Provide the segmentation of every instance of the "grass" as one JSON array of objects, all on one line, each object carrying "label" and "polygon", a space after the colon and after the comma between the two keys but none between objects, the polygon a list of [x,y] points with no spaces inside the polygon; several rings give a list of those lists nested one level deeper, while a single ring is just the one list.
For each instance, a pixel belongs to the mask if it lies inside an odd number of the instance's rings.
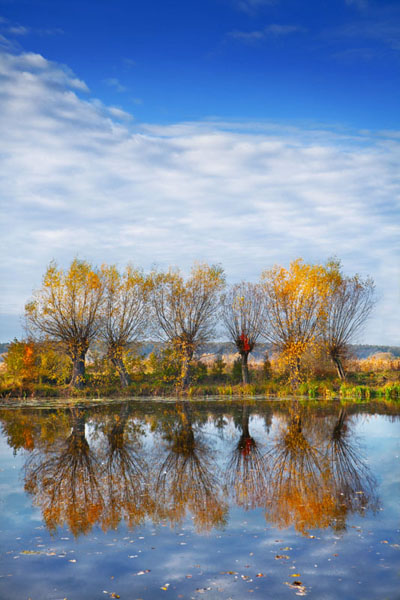
[{"label": "grass", "polygon": [[95,376],[88,375],[86,387],[81,390],[73,389],[66,385],[58,385],[50,383],[21,382],[20,380],[14,384],[4,378],[0,380],[0,397],[7,398],[17,397],[22,398],[55,398],[97,398],[157,396],[161,397],[182,396],[189,397],[226,396],[266,396],[280,398],[291,396],[310,399],[327,400],[338,398],[342,401],[361,402],[371,400],[400,401],[400,371],[373,372],[350,372],[345,383],[332,376],[308,377],[293,389],[290,384],[282,375],[274,373],[264,379],[260,372],[252,372],[252,383],[244,385],[230,380],[227,374],[220,378],[206,377],[201,381],[195,381],[191,387],[183,391],[172,382],[151,381],[151,374],[139,378],[126,388],[121,388],[118,378],[100,379]]}]

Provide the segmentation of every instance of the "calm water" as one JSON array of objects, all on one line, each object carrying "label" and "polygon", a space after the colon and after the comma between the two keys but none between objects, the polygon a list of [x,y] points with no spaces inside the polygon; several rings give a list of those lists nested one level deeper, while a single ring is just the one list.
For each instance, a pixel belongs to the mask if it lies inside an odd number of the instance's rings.
[{"label": "calm water", "polygon": [[77,404],[60,408],[49,406],[22,408],[0,408],[0,552],[0,600],[85,600],[115,598],[134,600],[177,599],[289,599],[299,595],[317,599],[396,600],[400,599],[400,408],[378,405],[342,406],[335,404],[319,407],[283,401],[191,401],[185,402],[141,400],[103,405]]}]

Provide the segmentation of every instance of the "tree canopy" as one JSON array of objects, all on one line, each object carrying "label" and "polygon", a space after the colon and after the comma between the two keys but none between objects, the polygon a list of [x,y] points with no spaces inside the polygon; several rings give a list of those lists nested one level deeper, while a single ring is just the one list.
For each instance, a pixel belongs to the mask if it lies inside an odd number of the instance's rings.
[{"label": "tree canopy", "polygon": [[25,311],[28,328],[34,334],[51,338],[62,343],[71,359],[73,364],[71,384],[76,387],[82,387],[84,382],[85,368],[85,356],[91,342],[98,333],[100,326],[100,308],[103,300],[104,282],[101,271],[97,270],[88,262],[74,259],[67,271],[59,268],[55,262],[51,262],[44,275],[41,288],[34,292],[33,299],[25,305]]}]

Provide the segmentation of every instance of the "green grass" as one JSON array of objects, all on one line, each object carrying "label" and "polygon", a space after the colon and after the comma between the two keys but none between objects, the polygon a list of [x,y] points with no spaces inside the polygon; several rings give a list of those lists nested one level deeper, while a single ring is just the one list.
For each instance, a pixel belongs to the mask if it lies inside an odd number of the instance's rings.
[{"label": "green grass", "polygon": [[396,371],[389,382],[387,373],[383,379],[380,372],[374,379],[371,373],[361,373],[351,374],[346,382],[342,383],[338,379],[326,378],[310,378],[293,389],[284,378],[276,376],[269,379],[261,380],[255,377],[252,383],[245,385],[223,381],[196,382],[189,388],[183,391],[172,382],[154,382],[148,377],[144,380],[134,382],[127,388],[121,388],[118,380],[114,379],[104,382],[89,380],[86,387],[81,390],[76,390],[66,386],[58,386],[54,384],[40,384],[36,383],[11,385],[9,381],[0,381],[0,397],[11,398],[47,397],[96,398],[155,396],[163,397],[172,396],[198,397],[217,396],[267,396],[281,398],[294,396],[300,398],[307,398],[311,400],[327,401],[337,398],[344,402],[362,402],[370,400],[395,401],[400,400],[400,388],[399,375]]}]

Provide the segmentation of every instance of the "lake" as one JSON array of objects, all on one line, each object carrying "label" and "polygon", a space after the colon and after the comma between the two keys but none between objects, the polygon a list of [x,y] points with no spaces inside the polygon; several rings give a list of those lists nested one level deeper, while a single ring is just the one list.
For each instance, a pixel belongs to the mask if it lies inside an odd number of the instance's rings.
[{"label": "lake", "polygon": [[288,599],[303,595],[320,600],[400,600],[400,405],[380,403],[346,405],[333,401],[320,404],[307,400],[230,399],[176,400],[133,399],[128,401],[88,402],[32,401],[30,406],[0,406],[0,537],[1,543],[0,600],[189,599],[253,600]]}]

